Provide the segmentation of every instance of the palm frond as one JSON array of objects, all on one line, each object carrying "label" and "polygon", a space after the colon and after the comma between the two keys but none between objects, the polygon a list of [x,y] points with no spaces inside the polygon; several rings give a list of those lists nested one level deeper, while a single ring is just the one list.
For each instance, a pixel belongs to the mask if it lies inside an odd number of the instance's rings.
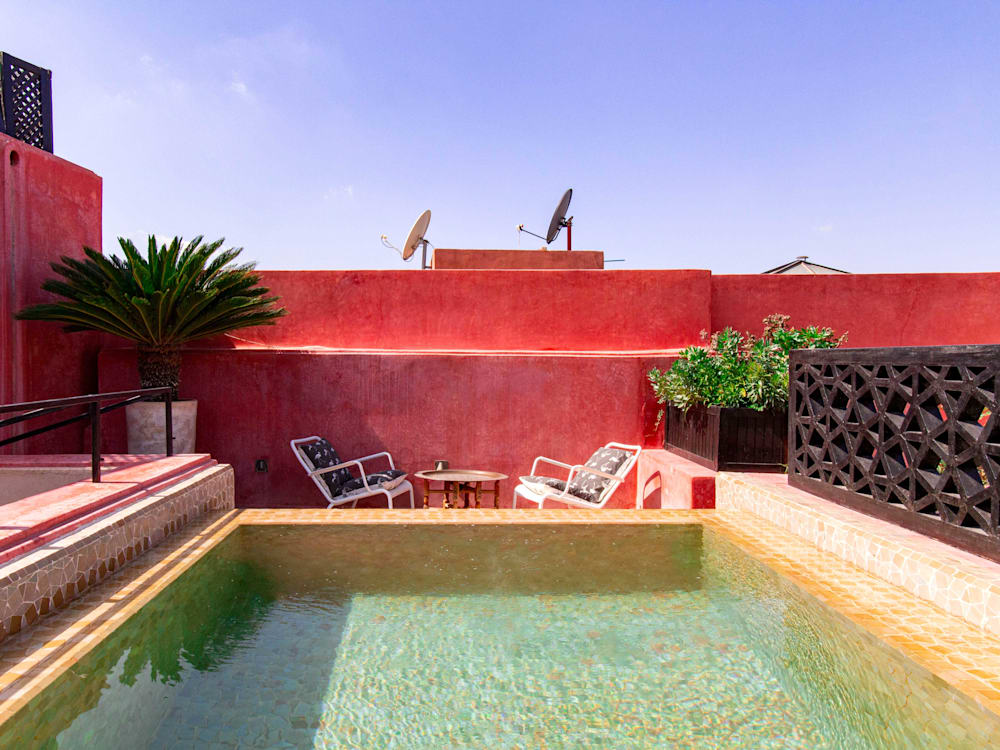
[{"label": "palm frond", "polygon": [[180,236],[158,247],[156,237],[150,235],[144,256],[130,239],[118,238],[123,257],[106,256],[90,248],[84,248],[84,259],[64,257],[50,265],[56,276],[43,282],[43,289],[55,295],[56,301],[26,307],[15,315],[20,320],[43,320],[63,323],[66,331],[96,330],[110,333],[152,348],[172,348],[189,341],[258,325],[271,325],[286,312],[267,288],[257,286],[260,278],[253,263],[236,264],[242,248],[221,249],[224,239],[205,244],[201,235],[184,244]]}]

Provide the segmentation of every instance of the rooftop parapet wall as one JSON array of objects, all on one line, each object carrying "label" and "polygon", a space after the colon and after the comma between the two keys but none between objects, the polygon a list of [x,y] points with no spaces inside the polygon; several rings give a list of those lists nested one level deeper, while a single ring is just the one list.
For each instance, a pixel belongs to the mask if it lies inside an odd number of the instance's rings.
[{"label": "rooftop parapet wall", "polygon": [[401,271],[263,271],[264,283],[281,297],[290,314],[274,327],[256,329],[218,342],[225,345],[389,350],[627,352],[671,351],[701,342],[700,332],[730,327],[760,333],[764,316],[774,313],[789,313],[794,325],[818,324],[849,332],[850,346],[952,345],[1000,342],[1000,318],[994,314],[995,300],[1000,297],[1000,273],[835,275],[819,276],[718,275],[699,270],[442,270],[431,272]]},{"label": "rooftop parapet wall", "polygon": [[401,271],[264,271],[262,282],[280,296],[290,314],[272,327],[253,329],[231,340],[238,346],[250,343],[289,348],[319,346],[344,349],[425,350],[617,352],[670,350],[698,342],[699,332],[710,326],[711,273],[697,270],[623,271],[550,270],[490,271],[467,270]]},{"label": "rooftop parapet wall", "polygon": [[[82,246],[101,247],[102,182],[99,175],[5,135],[0,135],[0,404],[89,393],[96,388],[96,359],[99,337],[88,334],[63,335],[59,327],[48,323],[14,321],[13,314],[25,305],[45,301],[49,296],[41,290],[42,281],[51,275],[49,264],[60,256],[83,257]],[[82,449],[82,427],[71,426],[7,448],[0,448],[0,452],[77,452]]]},{"label": "rooftop parapet wall", "polygon": [[716,275],[712,277],[711,319],[713,331],[727,326],[759,333],[763,316],[776,312],[789,313],[793,325],[813,324],[831,326],[838,332],[849,332],[848,345],[852,347],[872,347],[938,345],[962,345],[1000,343],[1000,317],[997,313],[997,302],[1000,298],[1000,273],[940,273],[936,274],[861,274],[812,276],[752,275]]}]

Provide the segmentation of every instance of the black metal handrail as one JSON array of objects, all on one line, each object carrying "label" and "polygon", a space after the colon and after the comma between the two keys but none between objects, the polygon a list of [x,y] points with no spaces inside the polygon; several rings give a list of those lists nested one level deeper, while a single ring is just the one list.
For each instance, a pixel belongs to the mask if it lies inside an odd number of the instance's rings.
[{"label": "black metal handrail", "polygon": [[[164,395],[165,414],[166,456],[173,456],[172,413],[172,388],[160,387],[37,401],[0,405],[0,415],[15,413],[18,415],[0,420],[0,429],[76,406],[86,405],[88,411],[5,439],[0,439],[0,447],[17,442],[84,420],[89,420],[91,435],[91,473],[93,482],[101,482],[101,415],[137,402]],[[99,405],[103,402],[122,399],[106,406]]]}]

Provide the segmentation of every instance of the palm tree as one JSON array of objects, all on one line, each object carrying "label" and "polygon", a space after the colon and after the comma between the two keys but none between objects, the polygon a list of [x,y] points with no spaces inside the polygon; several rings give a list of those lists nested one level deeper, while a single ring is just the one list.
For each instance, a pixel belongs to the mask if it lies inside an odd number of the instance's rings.
[{"label": "palm tree", "polygon": [[180,366],[180,347],[187,342],[252,326],[271,325],[288,311],[275,305],[279,298],[268,295],[269,289],[257,285],[261,278],[254,273],[255,263],[233,265],[243,248],[231,248],[217,253],[225,239],[203,245],[200,235],[183,247],[180,236],[158,248],[155,236],[149,236],[146,258],[138,251],[131,240],[118,238],[124,257],[108,256],[85,246],[83,260],[64,256],[50,267],[60,277],[44,281],[42,288],[63,298],[54,302],[32,305],[17,313],[17,319],[62,322],[66,331],[102,331],[136,342],[140,383],[143,388],[170,386],[176,400]]}]

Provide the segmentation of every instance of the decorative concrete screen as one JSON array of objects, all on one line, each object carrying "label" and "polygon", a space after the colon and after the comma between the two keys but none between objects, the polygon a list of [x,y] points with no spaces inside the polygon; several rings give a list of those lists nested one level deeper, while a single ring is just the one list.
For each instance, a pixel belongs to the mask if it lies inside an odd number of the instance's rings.
[{"label": "decorative concrete screen", "polygon": [[789,484],[825,498],[936,537],[1000,561],[1000,404],[1000,346],[887,348],[793,351],[790,364]]},{"label": "decorative concrete screen", "polygon": [[0,52],[0,121],[0,130],[10,136],[51,153],[53,149],[51,79],[51,71],[35,66],[9,54]]}]

